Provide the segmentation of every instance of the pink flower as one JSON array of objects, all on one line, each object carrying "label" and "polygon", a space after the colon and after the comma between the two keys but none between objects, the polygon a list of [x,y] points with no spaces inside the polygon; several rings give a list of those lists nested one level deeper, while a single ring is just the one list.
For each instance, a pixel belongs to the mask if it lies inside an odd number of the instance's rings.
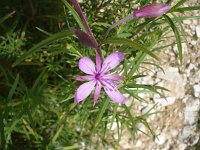
[{"label": "pink flower", "polygon": [[[103,86],[105,93],[109,96],[111,100],[115,101],[117,103],[121,103],[121,104],[125,103],[125,98],[119,91],[116,84],[120,83],[121,82],[119,81],[124,79],[124,77],[114,74],[107,73],[112,69],[115,68],[124,58],[124,54],[121,52],[113,52],[106,58],[102,65],[101,64],[101,60],[99,54],[96,54],[96,67],[95,65],[91,59],[87,57],[84,57],[80,59],[78,65],[80,70],[89,75],[85,76],[80,76],[76,78],[76,80],[83,81],[89,81],[87,82],[82,84],[76,91],[75,95],[75,99],[74,99],[76,103],[82,101],[88,97],[94,88],[95,88],[94,95],[94,104],[96,103],[99,97],[101,89]],[[96,89],[95,87],[96,84]]]},{"label": "pink flower", "polygon": [[133,14],[134,17],[145,17],[149,18],[152,17],[156,17],[163,14],[168,11],[171,7],[170,5],[161,3],[153,3],[151,4],[146,6],[140,9],[135,11]]}]

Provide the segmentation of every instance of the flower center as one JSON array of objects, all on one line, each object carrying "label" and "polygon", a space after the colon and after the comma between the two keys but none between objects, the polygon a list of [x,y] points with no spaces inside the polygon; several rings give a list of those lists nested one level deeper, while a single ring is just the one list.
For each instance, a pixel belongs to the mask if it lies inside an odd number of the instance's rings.
[{"label": "flower center", "polygon": [[99,74],[98,72],[95,76],[96,81],[97,80],[100,80],[101,76],[100,72]]}]

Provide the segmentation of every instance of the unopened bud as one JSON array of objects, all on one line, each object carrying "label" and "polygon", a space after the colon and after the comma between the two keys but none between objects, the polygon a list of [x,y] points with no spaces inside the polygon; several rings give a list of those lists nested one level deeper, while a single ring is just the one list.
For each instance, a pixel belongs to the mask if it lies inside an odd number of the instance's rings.
[{"label": "unopened bud", "polygon": [[73,29],[73,30],[75,34],[78,38],[81,44],[87,47],[95,48],[99,47],[98,46],[92,38],[86,33],[78,29]]},{"label": "unopened bud", "polygon": [[148,18],[152,17],[156,17],[163,14],[168,11],[171,7],[170,5],[161,3],[153,3],[151,4],[146,6],[140,9],[135,11],[133,14],[133,16],[138,18],[143,17]]}]

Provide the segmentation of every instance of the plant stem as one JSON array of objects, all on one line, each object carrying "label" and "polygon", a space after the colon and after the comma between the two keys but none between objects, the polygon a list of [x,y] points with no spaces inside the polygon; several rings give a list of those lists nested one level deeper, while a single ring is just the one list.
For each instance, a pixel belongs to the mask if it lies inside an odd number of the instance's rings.
[{"label": "plant stem", "polygon": [[[79,16],[82,21],[83,25],[85,28],[88,35],[90,35],[93,40],[97,45],[99,45],[96,39],[93,34],[89,26],[86,18],[81,9],[79,4],[77,0],[71,0],[71,2]],[[99,54],[102,60],[103,60],[103,59],[101,51],[101,47],[99,46],[98,47],[97,49],[96,47],[96,50]]]},{"label": "plant stem", "polygon": [[106,34],[105,34],[103,39],[102,42],[103,43],[104,43],[108,35],[112,29],[121,24],[125,22],[134,18],[133,14],[132,14],[128,16],[127,16],[124,18],[116,22],[111,26],[109,28],[106,32]]},{"label": "plant stem", "polygon": [[4,128],[3,115],[3,110],[0,109],[0,150],[4,150],[5,148],[5,141]]}]

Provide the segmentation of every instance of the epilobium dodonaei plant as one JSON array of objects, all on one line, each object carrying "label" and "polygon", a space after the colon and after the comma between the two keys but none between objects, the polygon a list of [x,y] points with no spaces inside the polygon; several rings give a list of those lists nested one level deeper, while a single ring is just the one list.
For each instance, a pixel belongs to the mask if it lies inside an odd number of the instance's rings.
[{"label": "epilobium dodonaei plant", "polygon": [[[73,4],[78,14],[79,15],[87,33],[84,32],[78,29],[76,30],[72,29],[76,35],[81,43],[86,46],[96,49],[96,68],[95,66],[91,59],[87,57],[84,57],[79,60],[79,69],[83,71],[85,73],[90,75],[88,76],[81,76],[75,79],[82,81],[89,81],[89,82],[82,84],[77,90],[75,96],[75,102],[79,102],[87,98],[92,91],[96,84],[96,89],[94,93],[94,104],[95,104],[99,96],[102,85],[103,85],[105,91],[110,98],[114,101],[121,104],[125,103],[125,99],[119,91],[115,83],[116,82],[118,82],[123,79],[122,77],[114,74],[110,74],[104,75],[109,71],[118,65],[124,58],[124,54],[120,52],[115,52],[108,56],[101,67],[101,62],[102,58],[101,51],[101,45],[98,44],[97,41],[93,35],[85,17],[77,1],[76,0],[72,0],[72,4]],[[136,19],[142,17],[156,17],[163,14],[168,11],[171,7],[167,4],[158,3],[154,3],[140,9],[136,11],[130,16],[126,17],[123,19],[113,24],[108,30],[103,40],[106,38],[110,30],[120,24],[130,19]]]},{"label": "epilobium dodonaei plant", "polygon": [[[179,64],[182,60],[182,52],[181,37],[179,33],[184,28],[177,28],[184,19],[190,19],[199,18],[199,16],[185,16],[184,11],[199,10],[199,6],[182,7],[186,0],[179,0],[175,2],[171,0],[166,1],[166,4],[148,0],[139,1],[121,0],[110,1],[92,0],[81,0],[83,1],[72,0],[69,4],[67,0],[58,1],[52,0],[34,1],[28,1],[23,4],[20,0],[13,3],[9,1],[2,2],[0,13],[4,17],[0,17],[0,110],[0,149],[45,149],[98,149],[107,145],[111,146],[117,149],[118,143],[123,136],[128,136],[122,134],[124,129],[128,130],[133,140],[140,131],[138,124],[143,124],[149,129],[147,133],[154,134],[147,121],[149,115],[154,114],[153,109],[138,109],[141,103],[154,103],[141,95],[154,93],[162,95],[165,88],[153,84],[148,85],[138,81],[138,79],[143,80],[143,76],[150,76],[148,71],[152,66],[157,67],[162,70],[156,60],[162,60],[157,53],[167,47],[173,46],[175,43],[162,42],[172,37],[170,31],[174,32],[178,51],[175,52],[179,58],[175,64]],[[15,55],[10,55],[10,49],[16,51]],[[114,132],[111,127],[116,127]],[[113,132],[116,134],[119,136],[113,136]],[[88,22],[84,14],[86,14]]]}]

